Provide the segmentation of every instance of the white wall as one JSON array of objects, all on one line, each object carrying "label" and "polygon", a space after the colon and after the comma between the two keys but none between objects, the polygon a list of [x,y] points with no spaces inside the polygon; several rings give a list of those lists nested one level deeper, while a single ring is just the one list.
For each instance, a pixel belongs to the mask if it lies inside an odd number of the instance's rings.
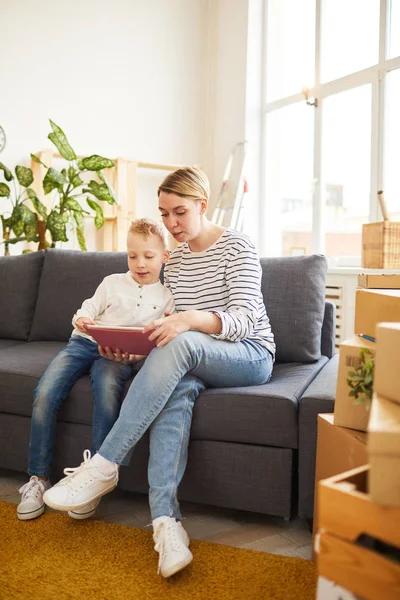
[{"label": "white wall", "polygon": [[[2,59],[2,89],[0,95],[0,123],[5,128],[8,138],[7,146],[0,159],[8,165],[29,164],[29,153],[52,145],[47,138],[49,116],[65,130],[74,149],[81,154],[99,153],[111,157],[121,156],[143,161],[201,165],[210,178],[212,193],[210,213],[217,198],[229,153],[237,142],[249,139],[247,168],[250,188],[246,211],[247,221],[245,229],[257,244],[260,112],[261,0],[115,0],[111,3],[103,0],[42,0],[39,4],[21,0],[1,0],[2,34],[0,38],[0,55]],[[157,216],[156,190],[165,172],[140,171],[138,216]]]},{"label": "white wall", "polygon": [[[63,128],[76,152],[82,154],[98,153],[110,157],[120,156],[142,161],[182,164],[202,164],[204,122],[203,95],[205,21],[204,0],[82,0],[29,2],[25,0],[1,0],[2,33],[0,39],[1,72],[0,123],[7,133],[7,146],[0,156],[0,160],[10,166],[30,163],[29,153],[52,145],[46,137],[50,130],[49,117]],[[141,194],[138,205],[139,216],[157,214],[156,189],[165,173],[141,171],[139,187]]]}]

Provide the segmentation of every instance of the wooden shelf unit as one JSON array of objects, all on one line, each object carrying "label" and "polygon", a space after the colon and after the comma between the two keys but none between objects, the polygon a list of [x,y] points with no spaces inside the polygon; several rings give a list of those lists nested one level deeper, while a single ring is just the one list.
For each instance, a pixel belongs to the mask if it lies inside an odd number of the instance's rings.
[{"label": "wooden shelf unit", "polygon": [[[121,158],[115,158],[115,168],[104,170],[105,176],[115,192],[118,204],[110,205],[104,201],[102,204],[105,220],[103,227],[96,231],[95,238],[96,251],[126,251],[126,237],[131,221],[136,218],[137,211],[136,206],[137,199],[138,169],[150,169],[172,171],[182,167],[182,165],[175,165],[137,161]],[[48,168],[52,166],[54,158],[64,160],[62,156],[51,149],[43,149],[35,154],[47,167],[47,168],[32,159],[31,166],[34,176],[34,182],[32,186],[38,198],[47,208],[51,207],[52,194],[45,195],[42,186],[42,182]],[[93,216],[86,216],[85,218],[93,218]],[[83,158],[82,155],[76,158]]]}]

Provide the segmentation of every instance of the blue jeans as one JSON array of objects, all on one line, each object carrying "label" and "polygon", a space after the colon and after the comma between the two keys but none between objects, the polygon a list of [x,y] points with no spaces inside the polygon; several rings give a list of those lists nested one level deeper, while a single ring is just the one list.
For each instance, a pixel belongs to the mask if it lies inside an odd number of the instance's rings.
[{"label": "blue jeans", "polygon": [[273,360],[269,352],[258,344],[247,340],[238,343],[217,340],[204,333],[189,331],[179,335],[163,347],[154,349],[133,381],[122,406],[119,417],[98,452],[105,458],[119,465],[150,426],[150,455],[148,471],[150,508],[153,519],[162,516],[172,516],[179,519],[180,514],[177,491],[186,467],[193,405],[200,392],[207,387],[228,387],[258,385],[268,382],[272,373]]},{"label": "blue jeans", "polygon": [[110,361],[101,357],[98,352],[96,343],[80,336],[72,336],[64,349],[59,352],[49,365],[39,382],[34,394],[29,450],[28,475],[49,476],[51,467],[58,409],[63,401],[68,395],[75,382],[84,374],[89,372],[91,381],[94,402],[93,417],[93,439],[92,454],[98,450],[117,419],[119,414],[125,383],[133,376],[135,365],[126,365]]}]

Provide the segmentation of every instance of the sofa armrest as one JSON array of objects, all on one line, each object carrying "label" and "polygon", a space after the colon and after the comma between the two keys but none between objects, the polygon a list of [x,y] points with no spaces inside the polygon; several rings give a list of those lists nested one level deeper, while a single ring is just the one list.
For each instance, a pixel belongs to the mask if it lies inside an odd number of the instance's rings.
[{"label": "sofa armrest", "polygon": [[336,331],[336,307],[333,303],[329,301],[325,301],[325,307],[324,316],[321,335],[321,354],[329,358],[333,357],[335,353]]},{"label": "sofa armrest", "polygon": [[313,518],[315,474],[317,431],[317,414],[322,413],[329,413],[333,412],[336,389],[339,355],[335,354],[326,364],[301,397],[299,404],[299,434],[298,457],[298,515],[305,518]]}]

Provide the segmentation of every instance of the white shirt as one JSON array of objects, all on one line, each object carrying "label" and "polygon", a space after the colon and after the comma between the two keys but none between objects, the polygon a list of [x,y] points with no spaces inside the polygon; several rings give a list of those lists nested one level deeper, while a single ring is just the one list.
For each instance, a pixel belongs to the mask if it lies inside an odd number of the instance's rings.
[{"label": "white shirt", "polygon": [[159,282],[153,284],[143,285],[137,283],[129,272],[122,274],[113,274],[104,278],[92,297],[84,301],[81,308],[74,315],[72,321],[74,328],[72,335],[78,335],[94,341],[92,337],[80,331],[75,325],[75,321],[83,316],[95,321],[96,325],[111,326],[142,327],[156,319],[163,317],[165,312],[174,313],[175,307],[172,292]]}]

